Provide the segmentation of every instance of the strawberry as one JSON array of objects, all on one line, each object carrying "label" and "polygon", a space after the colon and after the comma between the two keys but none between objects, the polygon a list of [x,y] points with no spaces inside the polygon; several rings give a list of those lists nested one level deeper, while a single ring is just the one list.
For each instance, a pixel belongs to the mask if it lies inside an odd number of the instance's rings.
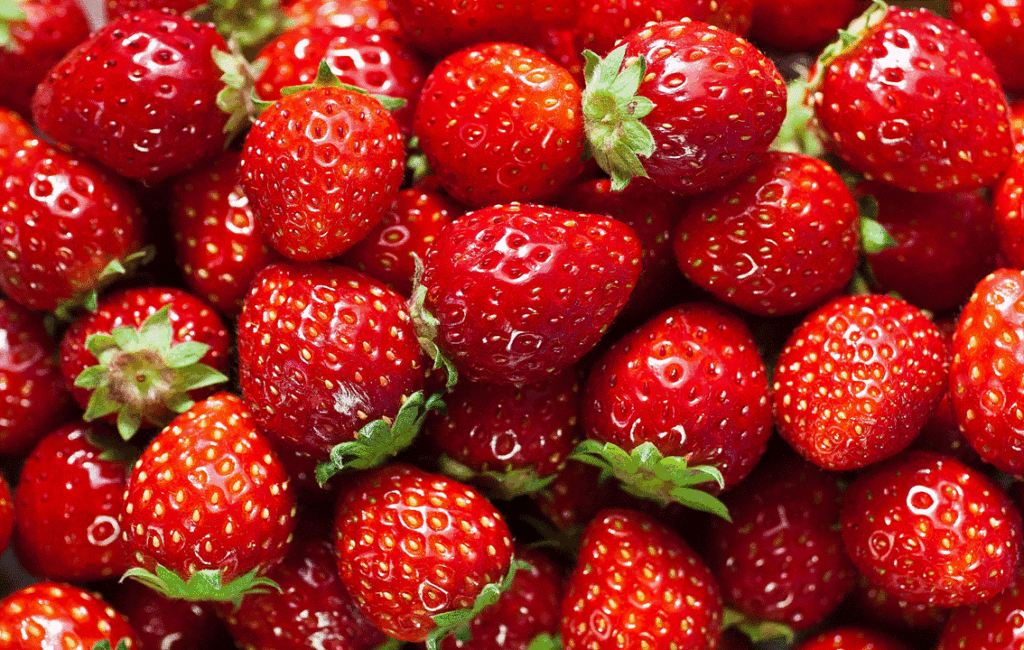
[{"label": "strawberry", "polygon": [[1009,586],[997,595],[985,602],[953,610],[934,650],[958,650],[966,648],[973,650],[1011,650],[1015,647],[1019,647],[1022,641],[1022,631],[1019,622],[1024,603],[1024,573],[1019,573]]},{"label": "strawberry", "polygon": [[363,615],[392,638],[407,641],[427,641],[429,650],[436,650],[441,639],[454,628],[466,625],[470,618],[507,588],[514,571],[512,540],[503,516],[473,488],[405,464],[392,464],[368,472],[346,488],[338,502],[335,515],[336,556],[341,580]]},{"label": "strawberry", "polygon": [[827,469],[843,470],[861,467],[883,460],[906,448],[921,430],[931,412],[943,395],[946,379],[947,352],[940,332],[919,310],[901,300],[878,294],[836,298],[806,317],[788,339],[778,359],[773,379],[773,402],[776,424],[782,437],[805,458]]},{"label": "strawberry", "polygon": [[[1024,268],[1024,155],[1015,158],[1007,173],[997,185],[993,199],[994,225],[1000,251],[1013,268]],[[1024,141],[1024,132],[1021,139]]]},{"label": "strawberry", "polygon": [[156,436],[136,463],[127,482],[121,524],[132,567],[126,574],[172,597],[194,600],[225,600],[237,603],[246,592],[264,590],[273,585],[260,576],[282,560],[291,541],[295,520],[295,496],[285,472],[266,439],[257,431],[253,418],[240,399],[227,393],[217,393],[180,415]]},{"label": "strawberry", "polygon": [[336,82],[325,63],[315,86],[283,97],[265,110],[247,135],[240,165],[242,187],[265,235],[277,250],[289,258],[305,261],[326,259],[340,254],[367,235],[393,203],[404,174],[404,149],[402,136],[394,119],[377,100],[357,90],[324,84]]},{"label": "strawberry", "polygon": [[858,260],[857,209],[854,199],[840,178],[826,163],[802,154],[771,152],[764,159],[728,186],[709,193],[689,204],[673,233],[673,246],[680,269],[687,278],[727,303],[758,315],[774,315],[800,312],[841,291],[851,278]]},{"label": "strawberry", "polygon": [[119,612],[123,613],[137,633],[141,643],[140,650],[221,650],[235,647],[232,638],[210,604],[171,599],[133,580],[119,582],[107,595],[107,599]]},{"label": "strawberry", "polygon": [[701,22],[667,20],[635,29],[603,60],[592,53],[586,54],[586,88],[583,95],[583,110],[590,147],[599,165],[614,179],[613,189],[621,189],[633,176],[646,176],[664,190],[678,194],[695,194],[721,187],[754,165],[767,149],[778,132],[786,112],[786,87],[775,66],[750,43],[731,33]]},{"label": "strawberry", "polygon": [[649,516],[627,510],[603,510],[586,529],[577,564],[568,580],[562,604],[561,635],[565,650],[600,648],[611,638],[619,647],[683,650],[713,650],[717,646],[722,616],[722,605],[714,578],[702,561],[680,538]]},{"label": "strawberry", "polygon": [[240,154],[228,151],[207,164],[176,177],[173,182],[170,220],[173,227],[177,262],[184,273],[184,280],[193,293],[226,317],[237,317],[252,279],[258,271],[281,258],[268,244],[257,225],[255,216],[241,187],[238,166]]},{"label": "strawberry", "polygon": [[416,110],[414,130],[432,171],[450,195],[470,207],[484,207],[513,201],[542,202],[554,196],[581,172],[584,149],[583,116],[580,109],[580,87],[566,70],[533,49],[508,43],[488,43],[463,49],[439,62],[427,78]]},{"label": "strawberry", "polygon": [[1001,0],[997,2],[982,0],[957,0],[950,3],[950,19],[969,34],[979,45],[992,62],[998,74],[1000,81],[1007,92],[1019,92],[1024,90],[1024,74],[1017,63],[1024,52],[1024,4],[1019,0]]},{"label": "strawberry", "polygon": [[51,68],[71,50],[89,36],[89,24],[79,4],[73,0],[12,0],[4,3],[4,15],[0,19],[0,99],[0,105],[10,108],[25,116],[30,116],[32,94]]},{"label": "strawberry", "polygon": [[42,316],[6,299],[0,299],[0,341],[4,342],[0,349],[0,454],[16,454],[29,451],[41,438],[72,417],[72,401],[66,389],[55,357],[56,345],[47,333]]},{"label": "strawberry", "polygon": [[79,405],[86,410],[83,418],[89,421],[100,418],[116,424],[121,436],[128,440],[141,427],[163,427],[177,415],[214,392],[214,386],[227,380],[229,335],[219,317],[202,301],[179,289],[157,287],[124,290],[104,297],[94,311],[74,321],[65,333],[60,345],[60,363],[66,384]]},{"label": "strawberry", "polygon": [[0,555],[6,550],[14,528],[15,518],[15,511],[10,489],[6,480],[0,475]]},{"label": "strawberry", "polygon": [[378,32],[399,35],[400,31],[397,20],[390,8],[388,0],[286,0],[284,10],[286,16],[290,19],[293,26],[308,24],[330,24],[342,27],[360,26]]},{"label": "strawberry", "polygon": [[42,81],[33,98],[32,113],[38,127],[53,139],[127,177],[153,184],[218,153],[224,144],[229,115],[218,106],[218,95],[224,87],[217,60],[228,53],[225,41],[212,26],[156,10],[143,10],[110,22],[69,53]]},{"label": "strawberry", "polygon": [[415,301],[428,313],[417,315],[423,337],[432,340],[445,356],[449,357],[460,375],[470,380],[499,383],[532,383],[559,372],[573,364],[592,347],[624,305],[640,272],[640,247],[631,228],[613,219],[535,205],[510,204],[481,209],[467,214],[444,229],[428,253]]},{"label": "strawberry", "polygon": [[119,650],[141,650],[140,640],[125,618],[102,599],[78,587],[54,582],[42,582],[25,587],[0,599],[0,641],[6,650],[94,650],[100,642],[106,641],[108,649],[116,646]]},{"label": "strawberry", "polygon": [[1012,583],[1020,562],[1021,536],[1021,516],[1005,492],[991,478],[951,458],[927,452],[909,452],[858,477],[846,491],[840,519],[844,544],[859,572],[897,598],[947,607],[983,602]]},{"label": "strawberry", "polygon": [[814,0],[755,0],[749,36],[754,41],[783,52],[799,52],[816,50],[830,43],[839,31],[869,6],[871,0],[841,0],[824,3]]},{"label": "strawberry", "polygon": [[792,650],[908,650],[907,646],[883,633],[861,627],[849,626],[829,629],[804,640],[795,646]]},{"label": "strawberry", "polygon": [[893,596],[880,587],[873,585],[864,576],[859,576],[856,584],[845,604],[844,608],[850,615],[850,619],[868,624],[877,629],[884,629],[903,638],[936,638],[946,622],[950,610],[925,603],[910,602]]},{"label": "strawberry", "polygon": [[927,192],[977,189],[991,184],[1007,169],[1013,149],[1006,98],[991,62],[972,38],[953,23],[922,9],[888,8],[882,2],[869,9],[842,40],[827,48],[818,62],[818,72],[810,95],[816,126],[826,146],[855,170],[907,190]]},{"label": "strawberry", "polygon": [[145,10],[159,10],[170,14],[186,16],[199,22],[211,24],[225,39],[231,39],[246,51],[257,48],[286,27],[287,20],[278,0],[250,0],[243,2],[230,0],[106,0],[108,15],[111,19],[126,17]]},{"label": "strawberry", "polygon": [[53,580],[84,582],[119,576],[127,569],[127,554],[121,538],[120,512],[123,506],[123,494],[133,453],[119,445],[116,433],[103,425],[74,422],[57,429],[39,442],[22,467],[16,495],[18,522],[15,538],[15,550],[20,564],[33,575]]}]

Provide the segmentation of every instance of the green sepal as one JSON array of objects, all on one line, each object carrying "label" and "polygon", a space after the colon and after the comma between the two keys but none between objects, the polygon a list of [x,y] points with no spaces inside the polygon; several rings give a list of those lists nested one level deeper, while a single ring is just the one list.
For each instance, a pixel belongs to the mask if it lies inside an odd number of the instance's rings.
[{"label": "green sepal", "polygon": [[544,489],[557,477],[556,473],[541,477],[533,467],[509,468],[504,471],[485,470],[477,471],[443,453],[437,460],[443,473],[463,483],[472,483],[479,486],[490,498],[507,501],[522,496],[536,493]]},{"label": "green sepal", "polygon": [[337,473],[344,471],[366,469],[379,466],[411,444],[429,413],[444,410],[443,394],[437,393],[428,396],[424,391],[418,391],[407,398],[399,409],[394,418],[381,418],[364,425],[358,432],[354,440],[341,443],[331,449],[330,460],[318,465],[315,471],[317,481],[321,486]]},{"label": "green sepal", "polygon": [[807,101],[810,80],[806,73],[790,82],[787,86],[787,113],[779,132],[769,149],[792,153],[797,153],[820,158],[825,152],[824,147],[811,126],[814,111]]},{"label": "green sepal", "polygon": [[221,571],[212,569],[198,571],[187,580],[162,565],[157,565],[155,573],[137,567],[129,569],[120,580],[129,578],[134,579],[171,598],[192,601],[205,601],[230,602],[237,608],[245,595],[275,591],[281,592],[281,588],[272,580],[257,575],[257,568],[225,584]]},{"label": "green sepal", "polygon": [[235,39],[245,51],[257,50],[267,41],[286,30],[289,21],[278,0],[211,0],[187,13],[197,21],[213,23],[220,34],[227,40]]},{"label": "green sepal", "polygon": [[520,560],[513,559],[507,572],[500,582],[487,584],[477,597],[472,607],[447,612],[431,617],[437,627],[430,633],[425,642],[427,650],[439,650],[441,641],[449,635],[454,635],[456,639],[465,642],[471,639],[471,632],[469,624],[483,609],[497,602],[501,595],[510,589],[516,573],[519,569],[528,569],[530,565]]},{"label": "green sepal", "polygon": [[561,650],[562,646],[560,636],[547,633],[541,633],[532,639],[526,650]]},{"label": "green sepal", "polygon": [[686,458],[678,456],[664,456],[652,442],[641,443],[629,453],[614,443],[602,443],[592,440],[584,440],[578,444],[570,458],[593,465],[601,469],[603,473],[617,478],[626,492],[666,504],[674,502],[730,520],[726,507],[719,499],[707,492],[693,486],[710,483],[716,484],[719,489],[724,489],[724,479],[720,471],[714,466],[688,466]]},{"label": "green sepal", "polygon": [[815,74],[811,80],[809,86],[812,92],[818,88],[825,71],[834,60],[854,48],[870,29],[882,21],[889,9],[888,5],[882,0],[872,0],[872,4],[859,16],[853,19],[847,27],[839,30],[837,38],[822,50],[814,66]]},{"label": "green sepal", "polygon": [[348,84],[343,83],[332,70],[326,60],[322,60],[319,66],[317,76],[313,83],[286,87],[281,90],[282,96],[286,96],[314,88],[327,87],[336,87],[372,97],[376,100],[388,111],[395,111],[407,105],[407,100],[383,95],[371,94],[364,89]]},{"label": "green sepal", "polygon": [[731,608],[725,608],[721,628],[735,627],[750,639],[752,643],[757,644],[778,639],[784,641],[786,647],[791,646],[795,640],[796,635],[792,627],[779,622],[755,620],[747,617],[743,614]]},{"label": "green sepal", "polygon": [[16,22],[23,22],[27,20],[27,16],[22,8],[20,0],[0,0],[0,47],[11,52],[15,45],[11,38],[10,24]]},{"label": "green sepal", "polygon": [[229,51],[225,51],[218,48],[212,48],[212,60],[222,72],[220,79],[224,85],[218,94],[216,99],[218,107],[230,116],[223,129],[225,135],[224,144],[226,149],[238,135],[252,124],[268,104],[260,101],[256,94],[256,81],[267,66],[267,60],[250,63],[242,53],[238,42],[232,38],[228,42]]},{"label": "green sepal", "polygon": [[458,380],[458,374],[453,362],[440,348],[436,342],[440,322],[425,306],[427,287],[421,283],[424,268],[422,261],[418,256],[414,256],[415,269],[411,296],[407,303],[408,309],[416,330],[418,343],[427,356],[433,360],[433,370],[443,369],[446,374],[446,390],[451,391]]},{"label": "green sepal", "polygon": [[655,151],[655,142],[650,130],[640,121],[654,109],[654,103],[648,98],[636,95],[646,71],[646,61],[639,56],[622,69],[625,57],[626,45],[613,49],[603,60],[592,51],[584,51],[586,84],[582,98],[582,108],[589,152],[601,167],[612,179],[612,189],[618,191],[624,189],[634,176],[648,177],[640,158],[650,157]]},{"label": "green sepal", "polygon": [[432,172],[427,159],[420,146],[419,138],[413,134],[406,142],[406,179],[408,185],[414,185],[431,174]]},{"label": "green sepal", "polygon": [[96,277],[91,288],[78,294],[58,306],[53,313],[60,321],[71,321],[83,310],[95,312],[98,306],[98,296],[100,291],[118,278],[131,274],[140,266],[152,260],[155,255],[155,246],[149,245],[121,259],[112,259]]},{"label": "green sepal", "polygon": [[[111,645],[109,640],[104,639],[99,641],[98,641],[93,645],[91,650],[111,650]],[[115,650],[128,650],[129,646],[129,639],[126,637],[122,637],[118,642]]]},{"label": "green sepal", "polygon": [[406,647],[406,642],[388,637],[386,641],[371,650],[400,650]]},{"label": "green sepal", "polygon": [[864,253],[871,255],[899,246],[899,242],[893,237],[877,219],[878,213],[878,201],[872,196],[866,195],[857,201],[860,211],[859,227],[861,243],[861,247]]}]

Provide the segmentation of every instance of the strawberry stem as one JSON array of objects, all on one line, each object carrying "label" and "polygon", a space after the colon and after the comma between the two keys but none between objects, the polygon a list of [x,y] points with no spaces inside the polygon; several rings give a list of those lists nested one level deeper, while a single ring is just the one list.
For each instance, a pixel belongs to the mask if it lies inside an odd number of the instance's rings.
[{"label": "strawberry stem", "polygon": [[176,573],[161,565],[157,565],[155,573],[137,567],[129,569],[120,580],[129,578],[134,579],[171,598],[193,601],[231,602],[237,609],[245,595],[255,593],[266,593],[274,590],[281,592],[280,588],[274,581],[257,575],[257,568],[227,583],[223,583],[223,573],[219,570],[212,569],[196,571],[187,581]]}]

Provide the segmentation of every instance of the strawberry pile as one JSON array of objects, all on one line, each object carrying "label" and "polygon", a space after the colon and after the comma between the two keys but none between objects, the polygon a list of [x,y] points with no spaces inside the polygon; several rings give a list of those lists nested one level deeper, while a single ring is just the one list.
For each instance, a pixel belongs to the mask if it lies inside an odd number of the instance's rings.
[{"label": "strawberry pile", "polygon": [[933,2],[766,0],[210,0],[110,0],[99,22],[91,0],[0,0],[0,552],[0,650],[779,650],[1022,650],[1024,639],[1024,103],[1024,0]]}]

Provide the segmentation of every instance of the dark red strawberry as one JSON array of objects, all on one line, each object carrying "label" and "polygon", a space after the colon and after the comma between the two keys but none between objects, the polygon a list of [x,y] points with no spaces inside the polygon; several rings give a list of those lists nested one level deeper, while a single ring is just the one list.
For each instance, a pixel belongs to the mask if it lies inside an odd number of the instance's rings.
[{"label": "dark red strawberry", "polygon": [[910,452],[872,469],[855,480],[845,492],[841,516],[843,543],[861,574],[897,598],[945,607],[977,603],[989,599],[1013,582],[1021,559],[1021,515],[1004,491],[991,478],[949,457],[925,452]]},{"label": "dark red strawberry", "polygon": [[586,528],[577,564],[568,580],[562,604],[561,635],[565,650],[580,650],[603,647],[609,638],[622,647],[672,648],[678,650],[714,650],[717,645],[722,617],[722,605],[715,579],[702,561],[679,537],[650,517],[630,510],[605,510]]},{"label": "dark red strawberry", "polygon": [[866,628],[849,626],[849,627],[833,628],[819,633],[797,644],[793,650],[909,650],[907,646],[883,633]]},{"label": "dark red strawberry", "polygon": [[257,431],[252,416],[239,398],[220,392],[187,410],[157,435],[134,466],[128,482],[121,522],[132,568],[126,574],[170,596],[190,600],[225,600],[237,603],[247,591],[272,588],[261,575],[282,560],[291,541],[295,520],[295,495],[282,465],[275,457],[267,440]]},{"label": "dark red strawberry", "polygon": [[202,301],[179,289],[164,287],[145,287],[125,290],[104,297],[95,310],[73,322],[65,333],[60,345],[60,365],[68,388],[85,413],[86,421],[101,418],[116,425],[122,437],[129,438],[140,428],[163,427],[177,415],[214,392],[215,385],[227,381],[229,333],[217,315]]},{"label": "dark red strawberry", "polygon": [[0,640],[6,650],[93,650],[98,643],[106,640],[110,647],[125,650],[141,650],[140,640],[125,618],[102,599],[78,587],[54,582],[42,582],[25,587],[0,599]]},{"label": "dark red strawberry", "polygon": [[4,478],[0,475],[0,555],[5,551],[11,538],[14,527],[15,519],[15,513],[14,506],[9,485]]},{"label": "dark red strawberry", "polygon": [[195,9],[204,4],[203,0],[107,0],[106,5],[109,16],[118,18],[126,16],[139,11],[156,9],[163,10],[176,15],[183,15]]},{"label": "dark red strawberry", "polygon": [[1024,52],[1024,4],[1019,0],[1001,0],[994,2],[983,0],[956,0],[950,3],[950,19],[968,33],[979,45],[992,62],[999,76],[1000,81],[1007,92],[1018,92],[1024,90],[1024,71],[1020,70],[1019,61]]},{"label": "dark red strawberry", "polygon": [[428,641],[429,650],[436,650],[439,640],[454,628],[465,625],[484,603],[493,603],[500,591],[507,590],[513,564],[512,539],[502,514],[474,489],[439,475],[431,474],[405,464],[394,464],[370,471],[348,486],[337,503],[335,519],[336,553],[341,580],[364,616],[391,637],[406,641]]},{"label": "dark red strawberry", "polygon": [[914,603],[893,596],[880,587],[873,585],[864,576],[859,576],[856,584],[843,608],[852,620],[867,624],[876,629],[883,629],[895,634],[901,638],[920,638],[935,639],[944,626],[949,614],[949,609],[923,603]]},{"label": "dark red strawberry", "polygon": [[141,641],[141,650],[223,650],[235,647],[234,641],[210,604],[171,599],[133,580],[127,580],[117,584],[107,596],[111,604],[128,619]]},{"label": "dark red strawberry", "polygon": [[542,202],[554,196],[581,172],[584,149],[584,116],[580,109],[580,88],[567,70],[533,49],[508,43],[487,43],[462,50],[441,61],[427,77],[416,111],[414,129],[429,165],[447,192],[467,206],[482,207],[514,201]]},{"label": "dark red strawberry", "polygon": [[[996,188],[993,200],[994,222],[999,248],[1009,265],[1015,268],[1024,268],[1024,155],[1016,157],[1008,171]],[[1020,136],[1024,142],[1024,130]]]},{"label": "dark red strawberry", "polygon": [[877,4],[850,31],[858,38],[846,37],[827,49],[818,63],[819,72],[810,96],[819,132],[827,147],[868,178],[883,180],[907,190],[928,192],[977,189],[991,184],[1008,168],[1013,150],[1007,102],[992,63],[973,39],[955,24],[924,9],[913,10]]},{"label": "dark red strawberry", "polygon": [[908,446],[919,432],[945,391],[947,352],[942,336],[933,323],[916,308],[899,299],[880,295],[838,297],[812,313],[793,331],[779,357],[773,377],[773,401],[776,425],[783,438],[804,457],[827,469],[842,470],[862,467],[890,457]]},{"label": "dark red strawberry", "polygon": [[22,566],[33,575],[50,580],[85,582],[120,576],[127,568],[127,555],[121,536],[120,517],[129,468],[136,453],[122,447],[115,431],[104,425],[75,422],[58,429],[43,439],[35,448],[22,467],[16,494],[18,524],[14,540],[17,557]]},{"label": "dark red strawberry", "polygon": [[640,246],[631,228],[613,219],[534,205],[510,204],[477,210],[458,219],[443,230],[429,252],[421,280],[424,295],[419,298],[428,313],[419,315],[421,331],[451,360],[460,375],[470,380],[499,383],[530,383],[562,371],[583,356],[594,345],[624,305],[640,273]]},{"label": "dark red strawberry", "polygon": [[695,194],[723,186],[756,163],[774,139],[786,114],[786,85],[773,64],[752,45],[736,35],[701,22],[667,20],[635,29],[603,61],[588,53],[583,108],[591,151],[602,168],[612,177],[618,190],[634,176],[648,176],[662,189],[679,194]]},{"label": "dark red strawberry", "polygon": [[691,203],[673,232],[673,245],[680,270],[692,281],[727,303],[758,315],[777,315],[803,311],[842,291],[852,276],[858,260],[858,217],[856,202],[836,172],[824,162],[802,154],[773,152],[727,187],[707,194]]},{"label": "dark red strawberry", "polygon": [[812,51],[827,45],[836,38],[838,32],[869,6],[871,0],[840,0],[829,2],[821,2],[817,0],[755,0],[749,38],[781,52],[799,52]]}]

